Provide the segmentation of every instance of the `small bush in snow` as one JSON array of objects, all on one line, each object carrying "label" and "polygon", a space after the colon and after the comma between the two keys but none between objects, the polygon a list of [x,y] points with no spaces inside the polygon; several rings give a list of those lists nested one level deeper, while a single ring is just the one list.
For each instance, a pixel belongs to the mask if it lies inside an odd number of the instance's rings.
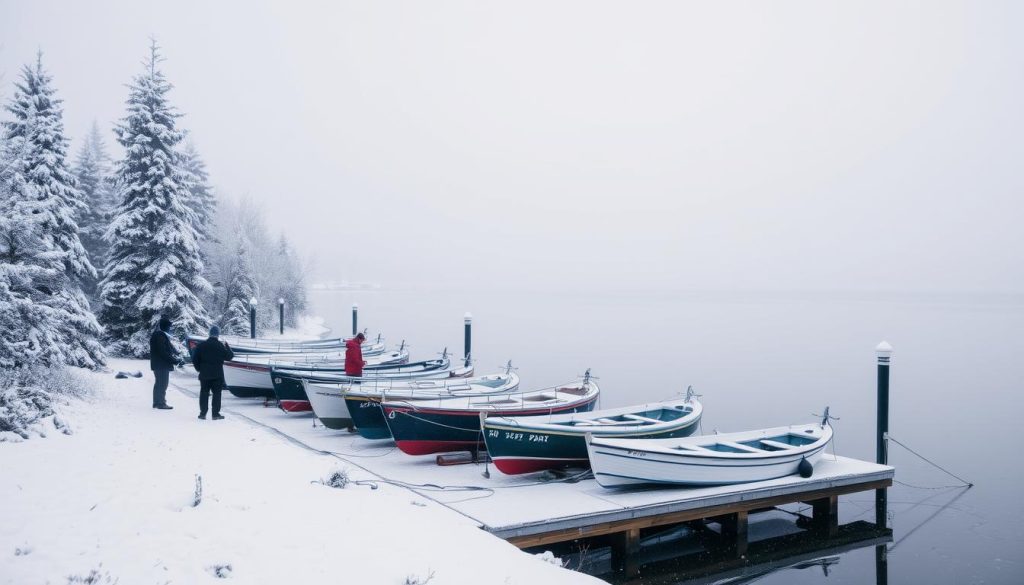
[{"label": "small bush in snow", "polygon": [[[67,368],[58,366],[50,367],[34,365],[0,371],[0,442],[25,440],[34,435],[45,437],[46,432],[43,419],[54,415],[54,401],[68,397],[82,397],[92,389]],[[55,416],[52,422],[53,427],[65,434],[71,434],[71,429],[66,420]]]},{"label": "small bush in snow", "polygon": [[193,500],[192,507],[197,507],[202,501],[202,494],[203,492],[201,475],[197,474],[195,476],[195,482],[194,495]]},{"label": "small bush in snow", "polygon": [[435,576],[435,572],[428,569],[428,573],[426,577],[421,577],[417,575],[411,575],[407,576],[403,584],[404,585],[424,585],[432,580]]},{"label": "small bush in snow", "polygon": [[217,578],[224,579],[229,578],[232,574],[233,570],[231,564],[225,564],[221,565],[214,565],[207,568],[207,571]]},{"label": "small bush in snow", "polygon": [[534,556],[544,561],[559,567],[564,567],[565,565],[562,559],[558,558],[550,551],[545,551]]},{"label": "small bush in snow", "polygon": [[80,584],[87,585],[114,585],[118,583],[118,579],[111,577],[109,573],[105,571],[101,572],[97,569],[93,569],[88,575],[82,576],[73,575],[68,577],[67,585],[76,585]]},{"label": "small bush in snow", "polygon": [[16,547],[14,553],[15,556],[24,556],[29,554],[32,552],[32,548],[26,545],[22,547]]},{"label": "small bush in snow", "polygon": [[323,484],[333,488],[343,489],[351,482],[346,469],[337,469],[331,473],[331,475],[326,478],[321,480]]}]

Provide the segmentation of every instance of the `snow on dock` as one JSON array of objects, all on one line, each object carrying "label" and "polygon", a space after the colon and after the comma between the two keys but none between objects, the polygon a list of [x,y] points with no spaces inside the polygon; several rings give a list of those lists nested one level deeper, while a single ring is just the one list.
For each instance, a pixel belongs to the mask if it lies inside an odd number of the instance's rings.
[{"label": "snow on dock", "polygon": [[[523,548],[593,536],[614,535],[637,536],[640,529],[708,518],[718,519],[745,543],[747,513],[787,503],[808,502],[813,505],[815,519],[831,534],[837,525],[837,496],[891,486],[893,467],[827,454],[816,464],[813,477],[805,479],[795,475],[768,481],[733,486],[616,490],[604,489],[591,479],[576,481],[540,481],[537,474],[507,477],[491,466],[489,478],[483,477],[484,463],[438,467],[435,456],[410,456],[399,452],[391,440],[369,440],[347,431],[334,431],[314,423],[313,413],[291,414],[257,400],[236,399],[225,392],[224,411],[230,415],[241,416],[304,447],[329,453],[385,481],[402,485],[473,520],[483,529]],[[197,382],[180,376],[171,381],[190,396],[197,393]]]}]

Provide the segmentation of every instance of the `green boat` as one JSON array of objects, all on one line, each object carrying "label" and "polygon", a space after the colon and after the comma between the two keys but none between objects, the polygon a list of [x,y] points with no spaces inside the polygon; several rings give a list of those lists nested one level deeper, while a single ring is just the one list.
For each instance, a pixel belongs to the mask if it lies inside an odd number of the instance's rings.
[{"label": "green boat", "polygon": [[548,416],[510,417],[489,417],[482,421],[484,438],[489,456],[500,471],[510,475],[571,467],[589,467],[586,436],[614,438],[672,438],[689,436],[697,429],[702,413],[702,406],[690,389],[685,397],[661,402],[595,411]]}]

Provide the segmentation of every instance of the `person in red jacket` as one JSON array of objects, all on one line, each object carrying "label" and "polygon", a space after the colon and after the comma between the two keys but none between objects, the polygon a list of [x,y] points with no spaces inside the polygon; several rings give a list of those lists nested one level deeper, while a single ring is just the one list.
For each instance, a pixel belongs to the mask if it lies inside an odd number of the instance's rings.
[{"label": "person in red jacket", "polygon": [[365,339],[364,333],[360,332],[355,337],[350,339],[346,342],[345,369],[346,375],[356,377],[361,377],[365,362],[362,356],[361,345]]}]

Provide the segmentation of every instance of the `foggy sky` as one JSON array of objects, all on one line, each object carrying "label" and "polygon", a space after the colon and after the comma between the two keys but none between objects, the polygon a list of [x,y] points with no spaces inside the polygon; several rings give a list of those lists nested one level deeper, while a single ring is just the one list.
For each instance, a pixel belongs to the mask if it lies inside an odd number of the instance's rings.
[{"label": "foggy sky", "polygon": [[6,101],[19,70],[40,48],[65,105],[65,125],[75,148],[95,118],[113,146],[112,123],[124,114],[125,85],[140,69],[151,35],[162,45],[172,94],[221,194],[248,195],[264,204],[272,228],[285,230],[304,253],[315,255],[318,277],[410,285],[653,288],[855,289],[1024,291],[1022,173],[1024,6],[1019,2],[504,2],[254,2],[0,1],[0,96]]}]

